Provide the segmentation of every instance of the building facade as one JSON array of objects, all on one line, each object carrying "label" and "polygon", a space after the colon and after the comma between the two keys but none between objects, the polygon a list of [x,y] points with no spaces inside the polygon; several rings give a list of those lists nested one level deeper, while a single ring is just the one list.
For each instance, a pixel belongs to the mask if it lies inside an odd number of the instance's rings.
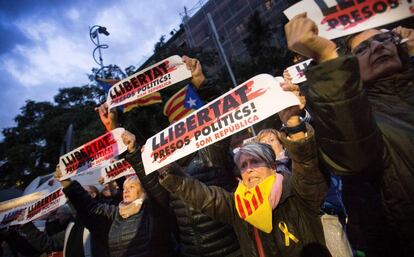
[{"label": "building facade", "polygon": [[[262,21],[269,22],[273,37],[271,42],[278,46],[286,46],[283,29],[285,18],[283,11],[297,1],[287,0],[200,0],[195,6],[188,9],[186,7],[184,12],[180,14],[182,18],[182,23],[179,30],[166,42],[165,47],[190,47],[188,48],[200,47],[207,50],[216,50],[218,49],[213,36],[213,33],[208,21],[207,14],[211,15],[217,31],[219,39],[228,58],[243,60],[250,57],[243,42],[247,35],[246,28],[250,17],[257,11],[260,15]],[[155,61],[150,58],[138,69],[142,69]]]}]

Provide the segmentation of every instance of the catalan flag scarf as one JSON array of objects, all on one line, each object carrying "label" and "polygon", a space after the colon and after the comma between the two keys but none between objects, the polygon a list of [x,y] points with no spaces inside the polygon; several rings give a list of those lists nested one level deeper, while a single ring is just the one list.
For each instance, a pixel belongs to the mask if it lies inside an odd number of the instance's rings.
[{"label": "catalan flag scarf", "polygon": [[267,178],[259,184],[254,187],[249,189],[240,181],[234,195],[236,208],[240,218],[257,228],[269,234],[273,230],[272,223],[272,211],[277,205],[280,199],[282,188],[282,184],[283,176],[276,173]]}]

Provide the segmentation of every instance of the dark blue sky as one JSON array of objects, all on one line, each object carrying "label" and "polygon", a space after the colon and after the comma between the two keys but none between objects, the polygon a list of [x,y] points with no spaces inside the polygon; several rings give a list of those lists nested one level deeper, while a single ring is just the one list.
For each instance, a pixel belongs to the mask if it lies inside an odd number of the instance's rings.
[{"label": "dark blue sky", "polygon": [[179,13],[183,11],[184,6],[192,7],[199,1],[195,0],[151,0],[123,1],[125,0],[98,1],[70,0],[72,1],[32,0],[0,0],[0,75],[0,129],[14,126],[14,118],[20,111],[26,100],[45,101],[53,101],[53,96],[57,94],[59,88],[84,85],[89,82],[86,74],[90,72],[92,67],[97,67],[92,58],[93,45],[89,38],[89,27],[97,24],[107,27],[110,36],[101,36],[101,42],[109,45],[109,49],[102,50],[104,64],[116,64],[122,68],[132,65],[138,65],[147,59],[152,53],[154,45],[164,33],[168,35],[173,28],[178,28],[181,19]]}]

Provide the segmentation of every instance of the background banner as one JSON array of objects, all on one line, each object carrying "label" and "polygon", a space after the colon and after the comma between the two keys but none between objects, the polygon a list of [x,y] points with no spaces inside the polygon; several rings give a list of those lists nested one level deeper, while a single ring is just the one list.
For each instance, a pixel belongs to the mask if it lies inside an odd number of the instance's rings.
[{"label": "background banner", "polygon": [[11,225],[24,224],[39,218],[55,210],[61,206],[66,203],[66,198],[62,192],[62,188],[59,188],[42,198],[24,206],[18,207],[10,210],[6,212],[0,214],[0,227],[10,226]]},{"label": "background banner", "polygon": [[80,172],[84,172],[93,169],[107,165],[109,160],[126,151],[127,147],[122,141],[121,136],[124,131],[124,128],[117,128],[91,141],[60,157],[59,162],[59,166],[62,173],[61,181],[70,177],[71,177]]},{"label": "background banner", "polygon": [[187,69],[180,56],[174,55],[126,78],[112,86],[108,92],[107,101],[109,109],[129,103],[155,92],[191,77],[191,72]]},{"label": "background banner", "polygon": [[115,180],[121,177],[135,174],[135,171],[131,166],[125,159],[120,160],[102,168],[101,171],[101,175],[104,179],[104,184]]},{"label": "background banner", "polygon": [[298,84],[303,82],[306,81],[305,71],[307,67],[308,67],[312,60],[313,59],[309,59],[291,66],[287,68],[287,70],[292,79],[292,83],[294,84]]},{"label": "background banner", "polygon": [[328,39],[332,39],[352,34],[391,23],[414,15],[414,0],[358,0],[345,1],[335,0],[303,0],[283,11],[290,20],[296,15],[307,11],[307,17],[311,19],[317,24],[319,31],[319,35]]}]

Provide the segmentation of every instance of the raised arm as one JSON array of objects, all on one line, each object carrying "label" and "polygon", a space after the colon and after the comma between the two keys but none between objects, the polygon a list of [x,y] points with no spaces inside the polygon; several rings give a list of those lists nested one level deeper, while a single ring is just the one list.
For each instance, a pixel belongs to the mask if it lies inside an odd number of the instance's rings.
[{"label": "raised arm", "polygon": [[154,172],[148,175],[145,174],[144,168],[142,162],[141,153],[141,149],[136,146],[136,140],[134,135],[128,131],[125,131],[122,136],[123,141],[127,146],[128,152],[126,156],[126,159],[131,165],[134,169],[140,181],[148,196],[153,200],[161,207],[165,210],[169,208],[169,194],[160,184],[158,180],[158,173]]},{"label": "raised arm", "polygon": [[207,186],[199,181],[188,177],[177,175],[176,174],[182,173],[179,166],[177,164],[173,163],[166,168],[160,175],[160,183],[166,190],[178,197],[187,204],[196,210],[210,217],[223,223],[233,224],[232,213],[234,212],[233,195],[219,187],[211,186]]},{"label": "raised arm", "polygon": [[64,248],[65,230],[59,232],[51,236],[49,236],[46,232],[42,232],[38,230],[38,229],[32,222],[28,222],[20,227],[20,232],[25,238],[29,243],[31,245],[38,251],[42,253],[45,252],[47,253],[55,251],[62,251]]},{"label": "raised arm", "polygon": [[306,95],[309,108],[313,118],[319,146],[321,150],[321,156],[327,165],[339,175],[347,175],[357,173],[374,168],[381,163],[382,155],[382,139],[360,78],[357,59],[353,57],[342,57],[316,66],[309,69],[306,73],[309,83],[309,90]]},{"label": "raised arm", "polygon": [[[69,179],[60,181],[63,188],[63,191],[70,202],[71,205],[76,209],[77,213],[82,219],[87,220],[91,220],[91,217],[95,216],[98,217],[103,218],[108,221],[112,221],[114,219],[116,212],[116,207],[112,205],[104,204],[99,203],[99,202],[91,197],[88,193],[77,181],[73,181]],[[56,180],[59,180],[61,176],[61,172],[58,166],[55,173]],[[87,224],[84,225],[88,227]]]},{"label": "raised arm", "polygon": [[287,83],[282,85],[283,90],[294,93],[298,98],[301,104],[297,106],[293,106],[279,112],[279,117],[283,123],[282,132],[278,134],[279,138],[284,146],[287,150],[292,161],[292,177],[290,181],[295,193],[303,200],[305,204],[318,211],[328,190],[328,178],[325,178],[319,168],[318,155],[318,151],[313,128],[302,119],[299,115],[304,107],[306,102],[305,97],[301,95],[298,85]]},{"label": "raised arm", "polygon": [[303,13],[294,17],[285,27],[289,49],[315,60],[319,64],[305,71],[310,89],[306,92],[307,108],[313,117],[318,146],[321,150],[321,158],[331,169],[339,175],[346,175],[372,169],[379,161],[382,155],[381,138],[369,105],[366,93],[363,88],[359,72],[359,65],[357,59],[353,57],[338,57],[335,42],[319,36],[316,24]]},{"label": "raised arm", "polygon": [[326,195],[328,188],[328,180],[319,169],[318,156],[318,152],[315,140],[313,128],[307,124],[307,128],[306,137],[295,140],[288,139],[285,133],[280,133],[279,137],[285,147],[289,153],[289,155],[292,160],[292,170],[291,185],[294,189],[294,192],[309,206],[314,209],[319,210],[320,207]]}]

